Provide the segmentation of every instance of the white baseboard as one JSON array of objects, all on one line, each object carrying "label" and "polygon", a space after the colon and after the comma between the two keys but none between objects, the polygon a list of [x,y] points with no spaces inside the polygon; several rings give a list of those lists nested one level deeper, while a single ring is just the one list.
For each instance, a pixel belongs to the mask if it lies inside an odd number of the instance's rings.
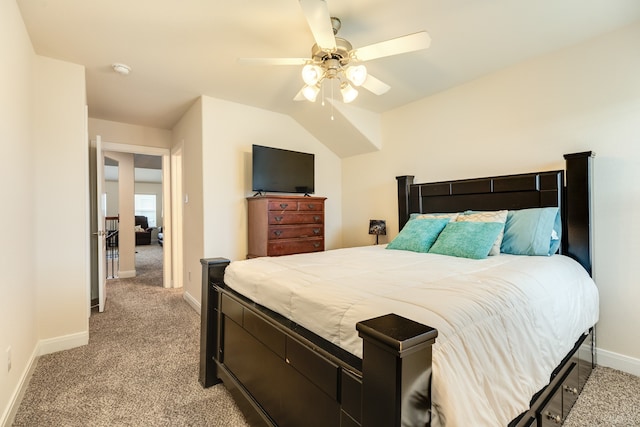
[{"label": "white baseboard", "polygon": [[89,332],[88,331],[39,341],[35,347],[33,352],[28,361],[26,368],[21,377],[17,387],[10,399],[9,404],[0,418],[0,426],[5,427],[11,426],[33,373],[37,365],[37,361],[40,356],[85,345],[88,344]]},{"label": "white baseboard", "polygon": [[88,344],[89,338],[89,331],[74,334],[48,339],[40,340],[37,347],[38,355],[43,355],[78,347]]},{"label": "white baseboard", "polygon": [[186,291],[183,293],[183,297],[188,304],[200,315],[201,313],[201,304],[191,295],[187,292]]},{"label": "white baseboard", "polygon": [[15,416],[21,403],[32,375],[37,365],[38,353],[38,346],[36,346],[28,361],[25,369],[21,376],[17,387],[14,391],[10,398],[9,403],[4,412],[0,418],[0,426],[5,427],[10,427],[15,419]]},{"label": "white baseboard", "polygon": [[609,367],[640,377],[640,359],[627,356],[606,350],[596,348],[596,359],[597,365]]},{"label": "white baseboard", "polygon": [[119,270],[118,273],[118,278],[131,278],[136,277],[136,270],[132,270],[126,271]]}]

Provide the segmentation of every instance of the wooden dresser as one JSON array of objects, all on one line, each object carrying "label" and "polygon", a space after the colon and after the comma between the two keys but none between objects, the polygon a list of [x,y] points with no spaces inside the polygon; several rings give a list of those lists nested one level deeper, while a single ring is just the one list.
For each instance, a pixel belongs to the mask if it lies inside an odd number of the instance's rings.
[{"label": "wooden dresser", "polygon": [[276,256],[301,253],[324,251],[324,202],[326,198],[320,197],[290,196],[258,196],[248,198],[248,258],[264,256]]}]

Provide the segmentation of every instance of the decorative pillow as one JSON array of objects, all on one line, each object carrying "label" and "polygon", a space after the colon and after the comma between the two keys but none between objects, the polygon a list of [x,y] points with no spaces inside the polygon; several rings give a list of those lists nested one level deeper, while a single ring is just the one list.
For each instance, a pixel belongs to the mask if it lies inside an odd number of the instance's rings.
[{"label": "decorative pillow", "polygon": [[429,251],[431,253],[476,259],[482,259],[487,257],[499,233],[503,230],[504,224],[497,222],[461,222],[455,221],[446,225]]},{"label": "decorative pillow", "polygon": [[449,219],[427,219],[416,221],[408,221],[399,234],[387,245],[386,249],[395,249],[426,253],[431,247],[440,233],[449,222]]},{"label": "decorative pillow", "polygon": [[141,227],[143,226],[137,225],[135,227],[135,232],[142,232],[145,230]]},{"label": "decorative pillow", "polygon": [[459,215],[459,213],[411,213],[409,220],[418,219],[435,219],[448,218],[454,222]]},{"label": "decorative pillow", "polygon": [[551,240],[549,252],[549,255],[552,255],[556,253],[560,247],[562,234],[562,228],[561,215],[559,210],[558,210],[555,217],[554,224],[551,236]]},{"label": "decorative pillow", "polygon": [[559,248],[562,231],[560,213],[557,207],[550,207],[548,208],[535,208],[509,211],[505,227],[504,237],[501,247],[501,252],[518,255],[532,255],[547,256],[556,252]]},{"label": "decorative pillow", "polygon": [[[508,212],[507,210],[500,210],[498,211],[468,211],[457,217],[456,221],[463,222],[494,222],[502,224],[503,228],[507,218]],[[489,253],[489,255],[499,255],[503,236],[503,231],[500,231],[493,244]]]}]

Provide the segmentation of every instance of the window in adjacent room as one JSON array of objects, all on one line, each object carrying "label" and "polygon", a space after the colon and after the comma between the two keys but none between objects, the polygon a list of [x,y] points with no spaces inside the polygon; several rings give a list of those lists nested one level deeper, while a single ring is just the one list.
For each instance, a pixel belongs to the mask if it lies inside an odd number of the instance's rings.
[{"label": "window in adjacent room", "polygon": [[149,227],[156,227],[156,194],[135,194],[135,201],[134,199],[135,207],[135,215],[147,217]]}]

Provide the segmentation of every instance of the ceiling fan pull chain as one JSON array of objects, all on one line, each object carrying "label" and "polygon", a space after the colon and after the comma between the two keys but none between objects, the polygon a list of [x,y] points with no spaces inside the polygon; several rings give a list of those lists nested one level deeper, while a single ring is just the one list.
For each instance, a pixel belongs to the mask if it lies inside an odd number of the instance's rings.
[{"label": "ceiling fan pull chain", "polygon": [[335,120],[334,119],[334,115],[333,113],[334,107],[334,94],[333,81],[331,81],[331,96],[332,100],[331,105],[331,121]]}]

